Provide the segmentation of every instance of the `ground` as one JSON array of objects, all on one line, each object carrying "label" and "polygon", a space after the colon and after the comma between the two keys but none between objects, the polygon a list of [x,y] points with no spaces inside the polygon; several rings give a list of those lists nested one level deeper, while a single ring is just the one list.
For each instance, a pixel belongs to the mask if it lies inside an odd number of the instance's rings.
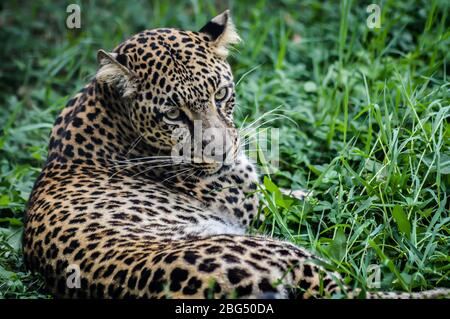
[{"label": "ground", "polygon": [[[352,1],[261,1],[230,1],[229,6],[243,41],[232,53],[231,61],[236,78],[239,109],[236,113],[238,123],[248,123],[276,107],[278,116],[267,117],[271,122],[265,125],[280,128],[280,170],[270,175],[261,188],[261,212],[266,214],[267,222],[255,231],[286,239],[322,255],[330,268],[339,271],[350,285],[367,288],[379,268],[382,289],[410,291],[436,287],[450,287],[450,202],[450,108],[448,68],[450,37],[447,1],[377,1],[381,9],[380,28],[369,28],[367,6],[372,2]],[[210,1],[166,1],[126,2],[81,2],[81,29],[67,29],[66,3],[48,4],[3,2],[0,6],[0,36],[3,48],[0,52],[0,233],[0,298],[25,298],[48,297],[42,286],[42,280],[26,271],[21,258],[21,233],[25,207],[31,187],[45,160],[49,132],[56,115],[72,95],[92,77],[96,69],[95,53],[100,48],[110,50],[128,36],[147,28],[166,26],[195,30],[227,7]],[[310,189],[312,194],[304,201],[279,194],[279,187],[290,189]]]}]

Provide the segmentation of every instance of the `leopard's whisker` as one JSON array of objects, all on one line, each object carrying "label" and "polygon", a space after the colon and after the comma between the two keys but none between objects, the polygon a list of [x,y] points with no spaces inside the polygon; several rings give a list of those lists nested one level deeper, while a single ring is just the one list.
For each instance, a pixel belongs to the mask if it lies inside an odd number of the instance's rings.
[{"label": "leopard's whisker", "polygon": [[131,145],[130,149],[129,149],[125,155],[125,157],[129,155],[132,152],[142,139],[144,137],[141,135],[139,135]]},{"label": "leopard's whisker", "polygon": [[199,169],[195,168],[192,173],[188,175],[188,176],[184,178],[182,182],[185,182],[187,179],[196,174]]},{"label": "leopard's whisker", "polygon": [[256,134],[255,134],[248,136],[240,137],[240,142],[241,144],[245,142],[246,143],[248,143],[252,141],[265,141],[269,140],[269,138],[265,136],[259,135],[259,136]]},{"label": "leopard's whisker", "polygon": [[156,162],[154,163],[142,163],[126,165],[116,166],[113,167],[118,169],[120,170],[115,173],[119,173],[127,169],[136,168],[136,166],[145,165],[146,165],[146,168],[145,169],[157,168],[163,166],[161,165],[168,166],[175,165],[171,162]]},{"label": "leopard's whisker", "polygon": [[130,158],[132,159],[120,160],[111,160],[112,162],[125,163],[133,163],[140,160],[166,160],[181,159],[184,157],[178,156],[148,156],[150,157]]},{"label": "leopard's whisker", "polygon": [[283,118],[288,120],[292,122],[298,126],[298,125],[291,117],[284,115],[279,115],[278,117],[272,118],[265,121],[256,126],[250,127],[246,127],[241,130],[240,129],[240,133],[248,134],[248,132],[253,132],[255,131],[262,126],[280,119]]},{"label": "leopard's whisker", "polygon": [[172,165],[176,164],[169,160],[158,160],[156,161],[144,161],[132,163],[127,163],[117,164],[111,167],[115,168],[119,168],[123,167],[127,168],[131,168],[142,165],[150,165],[151,167],[151,164],[172,164]]},{"label": "leopard's whisker", "polygon": [[[246,127],[250,127],[254,125],[264,118],[268,116],[273,114],[276,111],[280,109],[283,105],[279,105],[279,106],[269,111],[264,113],[261,115],[256,119],[248,124]],[[240,129],[244,126],[245,122],[245,121],[241,123]]]},{"label": "leopard's whisker", "polygon": [[163,183],[182,174],[190,172],[193,168],[191,167],[187,167],[189,168],[181,169],[173,171],[173,173],[177,173],[175,174],[171,176],[170,176],[162,181],[162,183]]},{"label": "leopard's whisker", "polygon": [[[136,176],[144,174],[149,171],[156,168],[168,167],[173,166],[173,163],[168,163],[170,164],[158,165],[149,167],[144,170],[133,175],[132,174],[132,178],[136,177]],[[177,164],[181,166],[183,165],[187,165],[185,164]]]},{"label": "leopard's whisker", "polygon": [[247,133],[244,135],[239,135],[240,139],[248,140],[251,139],[258,137],[258,135],[261,136],[261,134],[266,132],[270,129],[268,128],[264,128],[258,131],[252,132],[251,134]]},{"label": "leopard's whisker", "polygon": [[[175,164],[170,161],[165,161],[167,162],[156,162],[153,164],[160,164],[158,165],[152,165],[144,170],[143,172],[139,172],[131,177],[134,177],[142,173],[144,173],[152,169],[163,167],[172,166]],[[127,164],[121,166],[117,165],[112,168],[126,166],[117,171],[108,178],[111,178],[123,171],[127,169],[132,168],[139,165],[147,164],[149,163],[145,163],[139,162],[141,163]]]},{"label": "leopard's whisker", "polygon": [[174,160],[172,159],[148,159],[146,160],[140,160],[132,161],[128,160],[124,161],[116,161],[116,163],[111,166],[114,166],[135,165],[150,163],[157,162],[174,162]]}]

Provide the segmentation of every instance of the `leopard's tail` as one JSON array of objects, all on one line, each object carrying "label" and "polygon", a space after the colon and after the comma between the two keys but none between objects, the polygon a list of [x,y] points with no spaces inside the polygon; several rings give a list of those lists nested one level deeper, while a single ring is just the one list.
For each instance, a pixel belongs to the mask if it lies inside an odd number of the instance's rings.
[{"label": "leopard's tail", "polygon": [[[376,292],[366,292],[365,298],[370,299],[450,299],[450,289],[442,288],[435,288],[437,289],[428,290],[420,292],[382,292],[384,291]],[[361,298],[360,291],[354,291],[349,294],[349,298]]]}]

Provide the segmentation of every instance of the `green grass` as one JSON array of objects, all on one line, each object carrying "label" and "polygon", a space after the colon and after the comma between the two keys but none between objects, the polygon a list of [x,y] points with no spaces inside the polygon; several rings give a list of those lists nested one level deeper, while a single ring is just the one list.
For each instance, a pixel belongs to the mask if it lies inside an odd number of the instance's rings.
[{"label": "green grass", "polygon": [[[261,211],[268,220],[259,230],[312,249],[325,258],[329,267],[340,272],[350,285],[367,288],[368,269],[374,264],[381,266],[382,290],[422,290],[437,286],[450,287],[450,84],[447,77],[450,41],[448,1],[382,1],[381,29],[369,30],[366,25],[366,6],[372,2],[344,1],[282,1],[259,0],[248,2],[228,2],[244,42],[234,50],[231,60],[238,85],[239,109],[236,113],[237,122],[254,119],[277,107],[296,124],[281,118],[270,124],[280,128],[280,171],[270,176],[263,187]],[[20,243],[24,210],[33,183],[45,159],[49,132],[56,115],[71,96],[86,83],[96,70],[95,53],[100,48],[110,50],[128,36],[143,29],[161,26],[175,26],[187,29],[198,29],[210,18],[226,7],[214,7],[211,2],[191,0],[184,3],[164,1],[82,3],[82,30],[65,29],[65,5],[50,2],[22,4],[8,2],[0,4],[0,35],[3,41],[0,59],[0,298],[29,298],[44,297],[41,279],[27,272],[22,262]],[[305,202],[281,195],[277,187],[312,190],[311,194]]]}]

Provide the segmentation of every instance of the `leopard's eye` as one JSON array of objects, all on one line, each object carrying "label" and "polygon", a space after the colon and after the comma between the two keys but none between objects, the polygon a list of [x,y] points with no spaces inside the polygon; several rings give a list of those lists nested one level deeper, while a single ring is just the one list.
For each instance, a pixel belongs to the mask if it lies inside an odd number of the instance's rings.
[{"label": "leopard's eye", "polygon": [[221,102],[227,98],[229,93],[229,87],[221,87],[215,94],[215,99],[216,103],[220,103]]},{"label": "leopard's eye", "polygon": [[173,120],[177,119],[180,115],[180,113],[179,109],[173,109],[169,111],[166,114],[166,115],[169,119]]}]

